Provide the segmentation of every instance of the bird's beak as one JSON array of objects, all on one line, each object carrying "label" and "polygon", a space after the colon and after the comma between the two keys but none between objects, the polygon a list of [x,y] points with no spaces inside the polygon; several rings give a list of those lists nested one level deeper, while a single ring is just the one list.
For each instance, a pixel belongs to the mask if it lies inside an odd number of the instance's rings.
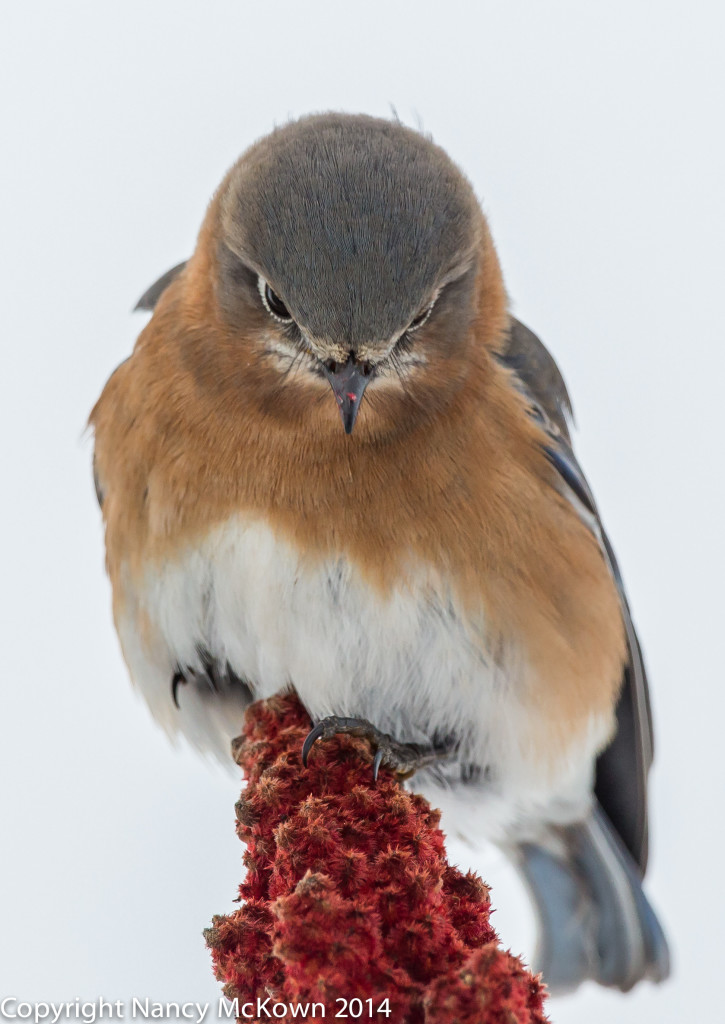
[{"label": "bird's beak", "polygon": [[323,363],[324,372],[331,386],[339,408],[345,432],[350,435],[353,429],[364,392],[373,375],[373,368],[369,362],[357,362],[354,355],[350,354],[346,363],[342,363],[328,360]]}]

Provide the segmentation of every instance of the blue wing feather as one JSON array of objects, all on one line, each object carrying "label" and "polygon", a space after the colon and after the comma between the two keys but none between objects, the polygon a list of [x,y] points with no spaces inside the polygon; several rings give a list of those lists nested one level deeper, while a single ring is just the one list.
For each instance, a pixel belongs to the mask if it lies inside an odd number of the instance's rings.
[{"label": "blue wing feather", "polygon": [[609,746],[599,757],[596,770],[595,792],[598,800],[643,874],[647,864],[647,777],[653,754],[652,727],[646,670],[619,567],[610,542],[604,530],[593,494],[571,446],[568,424],[573,417],[571,402],[560,372],[549,352],[533,332],[512,318],[510,337],[499,358],[513,373],[517,385],[530,404],[532,414],[541,424],[547,436],[545,454],[557,473],[562,493],[568,498],[597,539],[619,593],[628,646],[628,661],[623,674],[622,688],[617,708],[617,731]]}]

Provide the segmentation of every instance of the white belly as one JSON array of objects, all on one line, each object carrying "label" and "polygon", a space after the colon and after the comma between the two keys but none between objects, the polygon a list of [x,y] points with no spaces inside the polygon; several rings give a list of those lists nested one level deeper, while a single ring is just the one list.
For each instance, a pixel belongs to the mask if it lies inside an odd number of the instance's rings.
[{"label": "white belly", "polygon": [[465,616],[449,586],[424,566],[414,566],[396,589],[384,597],[358,576],[346,561],[310,565],[261,523],[236,519],[211,532],[203,543],[174,561],[148,571],[141,581],[126,577],[117,612],[118,631],[131,674],[156,716],[171,735],[180,730],[201,749],[216,748],[226,759],[229,739],[240,731],[242,707],[188,686],[180,691],[181,712],[171,700],[171,679],[177,667],[200,668],[199,645],[249,683],[256,697],[266,697],[293,684],[313,719],[334,713],[362,717],[402,740],[427,741],[435,734],[461,738],[461,762],[480,767],[479,783],[468,788],[480,814],[480,831],[500,840],[527,821],[581,818],[588,803],[593,759],[607,725],[594,723],[588,733],[559,756],[547,772],[540,765],[541,721],[525,699],[527,664],[521,649],[511,642],[498,649],[495,662],[485,646],[483,620]]}]

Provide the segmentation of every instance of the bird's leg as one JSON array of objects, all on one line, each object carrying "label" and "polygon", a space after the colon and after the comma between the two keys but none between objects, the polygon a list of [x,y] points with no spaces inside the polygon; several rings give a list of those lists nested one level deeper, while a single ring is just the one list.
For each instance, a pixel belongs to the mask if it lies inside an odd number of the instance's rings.
[{"label": "bird's leg", "polygon": [[328,739],[337,734],[344,733],[368,739],[375,748],[373,763],[373,777],[377,780],[379,769],[382,764],[392,768],[399,778],[408,778],[416,771],[448,756],[455,751],[457,744],[453,738],[446,738],[429,746],[412,743],[401,743],[389,734],[383,732],[365,719],[335,716],[329,716],[319,721],[308,734],[302,747],[302,761],[306,767],[309,754],[316,741],[320,739]]}]

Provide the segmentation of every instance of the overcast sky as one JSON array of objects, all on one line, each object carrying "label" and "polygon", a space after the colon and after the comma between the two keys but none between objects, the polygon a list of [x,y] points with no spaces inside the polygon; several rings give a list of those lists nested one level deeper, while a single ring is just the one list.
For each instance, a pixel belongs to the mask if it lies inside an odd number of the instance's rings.
[{"label": "overcast sky", "polygon": [[[148,284],[191,251],[208,199],[229,165],[249,143],[292,115],[330,108],[398,116],[431,132],[470,176],[490,219],[516,315],[537,331],[559,360],[573,397],[578,426],[576,444],[622,564],[652,679],[658,755],[652,777],[652,854],[647,889],[672,939],[675,977],[659,990],[645,984],[628,997],[590,987],[549,1007],[556,1023],[704,1020],[721,1002],[723,931],[723,518],[723,290],[725,251],[723,112],[725,21],[720,3],[501,1],[303,3],[159,0],[24,2],[4,7],[2,22],[2,359],[0,363],[2,471],[2,683],[0,687],[0,993],[30,1000],[151,998],[207,1001],[219,997],[200,932],[214,913],[230,911],[242,870],[233,812],[239,782],[167,743],[131,690],[113,630],[84,421],[108,374],[129,352],[145,318],[129,311]],[[489,851],[476,860],[493,889],[497,927],[516,952],[531,953],[532,929],[524,895],[500,856]]]}]

